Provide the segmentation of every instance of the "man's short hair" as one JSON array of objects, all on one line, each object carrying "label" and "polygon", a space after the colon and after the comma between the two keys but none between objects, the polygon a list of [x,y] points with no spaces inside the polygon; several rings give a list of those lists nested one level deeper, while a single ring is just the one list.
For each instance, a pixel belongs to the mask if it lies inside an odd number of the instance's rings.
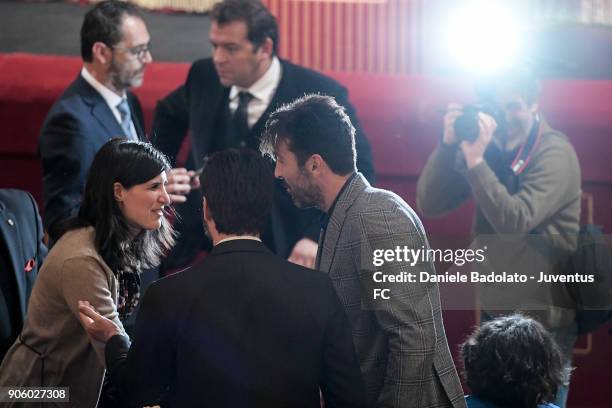
[{"label": "man's short hair", "polygon": [[525,102],[530,106],[537,102],[539,98],[541,90],[541,85],[539,80],[532,71],[526,68],[511,68],[503,71],[493,76],[484,78],[476,82],[476,94],[481,101],[488,101],[493,100],[497,91],[502,90],[508,90],[513,92],[522,97]]},{"label": "man's short hair", "polygon": [[253,45],[256,51],[268,37],[273,41],[273,53],[277,54],[278,34],[278,27],[276,19],[264,5],[258,0],[224,0],[215,4],[210,12],[210,16],[213,21],[220,25],[237,21],[244,21],[247,27],[247,38]]},{"label": "man's short hair", "polygon": [[339,105],[333,97],[315,94],[309,94],[279,108],[269,117],[260,147],[263,153],[275,158],[274,152],[280,141],[286,141],[289,150],[295,154],[299,165],[303,166],[307,159],[314,154],[319,154],[336,175],[346,175],[356,171],[355,129],[343,106]]},{"label": "man's short hair", "polygon": [[274,195],[274,178],[271,164],[254,150],[250,149],[228,149],[212,154],[207,160],[200,178],[201,188],[203,195],[206,199],[218,232],[226,234],[261,234],[266,226]]},{"label": "man's short hair", "polygon": [[564,377],[561,353],[553,338],[539,322],[519,314],[509,316],[500,317],[482,324],[461,346],[461,355],[464,365],[464,378],[475,396],[501,406],[521,408],[534,408],[540,403],[553,400]]},{"label": "man's short hair", "polygon": [[101,42],[110,47],[114,46],[122,40],[122,24],[123,20],[126,15],[138,17],[142,19],[142,15],[137,6],[127,2],[115,0],[106,0],[97,4],[90,10],[86,14],[81,29],[81,53],[82,59],[86,62],[92,62],[93,58],[92,48],[95,42]]}]

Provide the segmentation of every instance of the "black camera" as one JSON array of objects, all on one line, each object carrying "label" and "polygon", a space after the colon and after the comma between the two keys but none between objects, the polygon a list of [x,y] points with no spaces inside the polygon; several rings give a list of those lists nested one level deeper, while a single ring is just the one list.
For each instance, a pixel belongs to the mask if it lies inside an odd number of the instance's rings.
[{"label": "black camera", "polygon": [[472,143],[479,137],[478,113],[482,112],[493,117],[497,124],[497,129],[495,133],[504,132],[505,126],[505,116],[502,111],[496,108],[495,106],[487,104],[480,105],[468,105],[463,107],[463,114],[457,118],[454,124],[454,131],[458,142],[465,141]]}]

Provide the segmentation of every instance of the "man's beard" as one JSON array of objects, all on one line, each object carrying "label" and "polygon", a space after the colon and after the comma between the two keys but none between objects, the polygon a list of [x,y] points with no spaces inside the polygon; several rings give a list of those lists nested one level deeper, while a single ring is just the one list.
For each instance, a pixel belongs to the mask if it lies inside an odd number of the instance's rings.
[{"label": "man's beard", "polygon": [[144,69],[144,67],[136,71],[128,72],[122,69],[116,63],[114,59],[111,63],[110,74],[111,80],[115,89],[119,91],[123,91],[133,87],[137,87],[142,85],[143,79],[142,73]]},{"label": "man's beard", "polygon": [[523,143],[527,140],[535,123],[532,121],[531,126],[527,125],[530,128],[526,128],[526,124],[522,122],[517,120],[518,121],[513,121],[507,124],[505,131],[505,137],[503,146],[509,145],[515,148],[518,144]]},{"label": "man's beard", "polygon": [[300,186],[295,188],[296,189],[290,187],[291,195],[293,203],[299,208],[320,207],[323,203],[323,195],[320,189],[314,184],[309,182],[305,176],[304,177],[305,182]]}]

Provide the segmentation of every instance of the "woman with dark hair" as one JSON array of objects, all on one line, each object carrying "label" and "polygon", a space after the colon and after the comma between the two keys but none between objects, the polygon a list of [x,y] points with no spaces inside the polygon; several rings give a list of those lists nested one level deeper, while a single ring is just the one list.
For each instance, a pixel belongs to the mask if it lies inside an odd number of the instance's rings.
[{"label": "woman with dark hair", "polygon": [[22,332],[7,354],[0,368],[0,386],[7,387],[33,386],[54,386],[69,387],[69,399],[72,406],[95,407],[104,377],[104,345],[88,337],[79,322],[78,299],[86,299],[123,331],[122,322],[135,307],[139,298],[139,271],[157,265],[163,253],[172,247],[174,240],[172,227],[165,217],[170,200],[165,187],[167,183],[166,173],[170,166],[165,156],[147,143],[115,138],[105,144],[96,155],[92,163],[79,213],[67,223],[64,233],[48,255],[39,274],[29,301],[27,317]]},{"label": "woman with dark hair", "polygon": [[553,401],[558,388],[562,383],[564,372],[561,353],[553,338],[539,322],[519,314],[500,317],[482,324],[461,346],[461,355],[464,365],[464,379],[474,395],[466,396],[467,408],[557,408],[557,406],[546,401]]}]

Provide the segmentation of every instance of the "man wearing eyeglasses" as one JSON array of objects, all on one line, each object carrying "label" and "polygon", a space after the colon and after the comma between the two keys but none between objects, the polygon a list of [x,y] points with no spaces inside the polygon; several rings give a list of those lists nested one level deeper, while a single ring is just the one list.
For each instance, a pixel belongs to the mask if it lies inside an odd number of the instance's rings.
[{"label": "man wearing eyeglasses", "polygon": [[[81,53],[84,65],[77,78],[68,88],[51,109],[43,125],[39,142],[39,148],[43,169],[44,209],[44,225],[52,241],[58,240],[61,229],[61,222],[77,213],[81,199],[87,174],[94,156],[100,147],[112,137],[125,137],[136,140],[145,138],[142,112],[138,99],[128,89],[142,85],[146,68],[152,61],[149,32],[139,10],[133,5],[122,1],[108,0],[99,3],[86,14],[81,29]],[[174,169],[169,176],[169,190],[174,201],[181,201],[190,190],[190,176],[185,169]]]}]

